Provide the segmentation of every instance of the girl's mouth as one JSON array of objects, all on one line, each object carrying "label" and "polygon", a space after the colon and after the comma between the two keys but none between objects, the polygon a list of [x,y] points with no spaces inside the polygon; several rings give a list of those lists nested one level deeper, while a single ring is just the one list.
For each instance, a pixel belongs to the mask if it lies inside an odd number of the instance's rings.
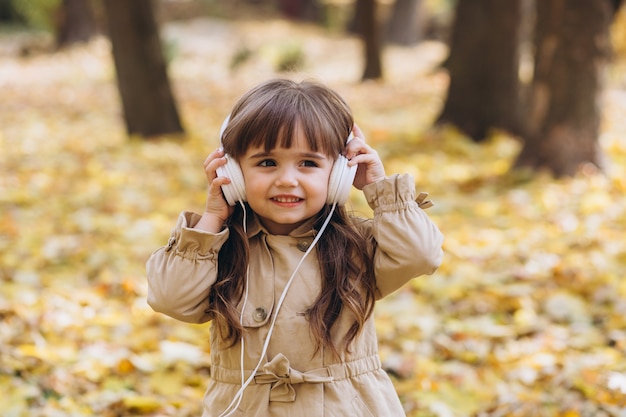
[{"label": "girl's mouth", "polygon": [[296,203],[301,201],[304,199],[297,197],[277,196],[278,197],[273,197],[272,200],[278,203]]}]

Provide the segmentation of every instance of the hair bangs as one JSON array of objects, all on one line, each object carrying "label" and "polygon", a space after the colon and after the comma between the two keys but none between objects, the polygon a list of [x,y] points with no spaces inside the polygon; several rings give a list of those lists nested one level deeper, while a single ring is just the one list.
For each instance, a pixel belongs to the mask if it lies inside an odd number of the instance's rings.
[{"label": "hair bangs", "polygon": [[276,80],[260,85],[242,98],[233,110],[229,124],[224,132],[222,140],[225,151],[236,159],[244,155],[250,147],[259,147],[268,152],[278,147],[291,148],[297,134],[303,134],[311,151],[321,152],[333,159],[342,152],[353,124],[351,112],[346,103],[332,91],[314,82],[305,81],[298,83],[285,80]]}]

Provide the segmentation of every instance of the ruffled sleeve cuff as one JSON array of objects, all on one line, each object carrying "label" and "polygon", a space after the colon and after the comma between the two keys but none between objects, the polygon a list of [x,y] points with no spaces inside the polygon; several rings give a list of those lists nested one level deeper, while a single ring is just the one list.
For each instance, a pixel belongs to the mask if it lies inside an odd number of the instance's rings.
[{"label": "ruffled sleeve cuff", "polygon": [[180,214],[176,225],[170,236],[166,250],[175,250],[177,255],[187,258],[194,258],[199,259],[216,257],[225,241],[228,239],[229,231],[226,227],[218,233],[214,233],[192,228],[197,224],[201,217],[199,214],[191,212],[185,211]]},{"label": "ruffled sleeve cuff", "polygon": [[409,205],[418,205],[415,201],[416,197],[415,184],[412,176],[408,174],[395,174],[380,181],[366,185],[363,189],[364,195],[369,205],[374,211],[375,214],[380,211],[385,212],[401,210],[405,209]]}]

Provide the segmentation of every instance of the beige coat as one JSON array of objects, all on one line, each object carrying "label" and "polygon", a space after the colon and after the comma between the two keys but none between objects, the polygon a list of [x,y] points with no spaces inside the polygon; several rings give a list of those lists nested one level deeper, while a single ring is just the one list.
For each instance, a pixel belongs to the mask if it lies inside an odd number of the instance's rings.
[{"label": "beige coat", "polygon": [[[405,415],[391,381],[380,365],[373,317],[369,319],[353,344],[351,352],[342,354],[340,362],[324,349],[316,354],[304,312],[312,305],[321,289],[321,279],[316,253],[311,253],[300,268],[279,311],[265,360],[253,381],[246,389],[235,416],[256,417],[280,416],[299,417],[396,417]],[[371,228],[376,244],[374,263],[379,295],[383,297],[395,291],[413,277],[433,273],[441,262],[443,236],[415,201],[414,180],[408,175],[400,175],[367,186],[362,190],[374,212],[374,218],[363,222],[363,227]],[[216,279],[218,252],[228,236],[228,230],[213,234],[191,229],[200,217],[195,213],[182,213],[167,245],[154,252],[147,264],[149,290],[148,301],[154,310],[185,322],[200,323],[210,320],[206,313],[208,291]],[[249,296],[243,316],[245,331],[245,378],[249,376],[259,360],[275,306],[287,281],[313,238],[310,222],[286,236],[271,235],[252,217],[247,230],[250,242]],[[240,357],[241,343],[227,349],[218,349],[217,332],[211,332],[211,377],[204,401],[204,417],[218,417],[229,404],[241,385]],[[333,328],[337,346],[350,325],[350,319],[343,312]]]}]

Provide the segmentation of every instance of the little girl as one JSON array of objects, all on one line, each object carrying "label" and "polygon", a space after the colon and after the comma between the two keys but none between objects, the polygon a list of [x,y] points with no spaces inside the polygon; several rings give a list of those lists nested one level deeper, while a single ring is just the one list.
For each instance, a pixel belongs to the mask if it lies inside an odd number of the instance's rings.
[{"label": "little girl", "polygon": [[[166,246],[155,251],[146,264],[149,287],[148,301],[154,310],[189,323],[211,322],[211,377],[204,401],[204,417],[233,416],[258,417],[278,416],[335,417],[396,417],[405,415],[390,378],[381,367],[372,313],[375,301],[390,294],[414,277],[435,272],[441,261],[443,236],[417,202],[413,179],[408,175],[387,176],[378,154],[366,143],[345,101],[333,91],[314,81],[271,80],[250,90],[236,104],[222,128],[220,148],[210,153],[203,164],[208,183],[208,197],[203,215],[182,212]],[[363,192],[374,213],[373,220],[351,217],[343,205],[352,185]]]}]

